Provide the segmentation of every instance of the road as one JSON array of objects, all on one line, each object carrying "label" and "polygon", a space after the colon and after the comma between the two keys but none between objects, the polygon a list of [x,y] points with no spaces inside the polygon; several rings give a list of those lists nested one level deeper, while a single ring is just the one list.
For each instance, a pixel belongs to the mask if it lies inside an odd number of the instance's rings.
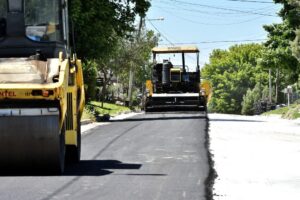
[{"label": "road", "polygon": [[213,158],[215,165],[214,167],[218,175],[213,188],[214,200],[264,200],[268,199],[273,200],[300,200],[300,131],[300,120],[285,120],[275,116],[266,117],[264,116],[245,116],[233,115],[209,114],[210,144],[210,149],[214,156]]},{"label": "road", "polygon": [[82,160],[79,164],[67,166],[63,176],[52,176],[25,172],[11,173],[1,173],[0,178],[0,199],[10,200],[38,200],[55,199],[90,200],[100,199],[107,200],[174,200],[178,199],[201,200],[206,200],[206,191],[205,182],[208,176],[209,170],[207,149],[205,145],[207,122],[205,115],[197,113],[155,113],[151,114],[139,114],[134,117],[122,120],[115,120],[101,126],[97,126],[83,134],[82,143]]}]

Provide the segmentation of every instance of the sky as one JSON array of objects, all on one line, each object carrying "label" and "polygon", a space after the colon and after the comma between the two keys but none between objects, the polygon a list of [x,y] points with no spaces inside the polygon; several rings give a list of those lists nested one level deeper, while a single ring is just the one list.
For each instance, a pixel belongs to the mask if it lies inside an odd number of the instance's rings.
[{"label": "sky", "polygon": [[[261,43],[267,38],[267,32],[263,29],[263,25],[282,22],[280,18],[277,14],[281,7],[281,5],[273,3],[273,0],[151,0],[152,5],[147,14],[146,19],[146,28],[153,30],[161,35],[159,45],[175,46],[182,45],[197,45],[200,50],[200,67],[209,62],[209,56],[213,49],[227,49],[234,44],[238,44],[254,42]],[[164,20],[156,20],[160,18],[164,18]]]}]

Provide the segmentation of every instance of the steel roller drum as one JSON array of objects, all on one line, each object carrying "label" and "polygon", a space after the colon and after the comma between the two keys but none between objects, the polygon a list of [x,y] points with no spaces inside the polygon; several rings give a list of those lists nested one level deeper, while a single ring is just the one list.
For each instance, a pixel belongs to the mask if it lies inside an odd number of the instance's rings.
[{"label": "steel roller drum", "polygon": [[0,167],[12,169],[26,168],[33,169],[31,168],[45,169],[62,173],[64,160],[64,134],[60,134],[59,121],[59,112],[57,108],[40,108],[38,109],[0,109]]}]

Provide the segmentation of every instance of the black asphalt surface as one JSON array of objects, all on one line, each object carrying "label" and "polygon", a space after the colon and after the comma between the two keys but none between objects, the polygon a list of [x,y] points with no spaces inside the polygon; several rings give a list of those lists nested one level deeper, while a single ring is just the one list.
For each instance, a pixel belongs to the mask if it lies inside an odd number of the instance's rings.
[{"label": "black asphalt surface", "polygon": [[110,124],[92,129],[84,134],[82,140],[82,159],[80,163],[67,166],[64,174],[60,176],[46,175],[42,173],[26,172],[19,171],[10,173],[2,172],[0,176],[0,200],[42,200],[51,199],[94,200],[98,199],[109,200],[175,200],[179,199],[200,200],[206,200],[205,183],[209,173],[208,155],[205,143],[207,120],[204,114],[194,113],[178,113],[160,113],[140,114],[130,119],[112,121]]}]

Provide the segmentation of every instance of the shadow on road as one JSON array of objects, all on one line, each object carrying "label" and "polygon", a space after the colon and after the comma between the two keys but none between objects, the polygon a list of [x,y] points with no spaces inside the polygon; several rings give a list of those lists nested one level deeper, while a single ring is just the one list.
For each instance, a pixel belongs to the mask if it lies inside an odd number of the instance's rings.
[{"label": "shadow on road", "polygon": [[107,175],[113,173],[113,172],[108,170],[118,169],[123,170],[136,170],[140,169],[142,165],[141,164],[125,163],[115,160],[84,160],[76,164],[67,165],[67,166],[63,175],[66,176],[100,176]]},{"label": "shadow on road", "polygon": [[159,177],[167,176],[167,174],[150,174],[152,173],[148,174],[144,174],[132,173],[129,173],[125,174],[113,174],[115,175],[119,176],[117,175],[131,176],[153,176],[156,177],[154,176]]},{"label": "shadow on road", "polygon": [[[127,163],[122,163],[121,161],[115,160],[83,160],[78,163],[74,164],[67,164],[65,168],[65,172],[61,175],[59,176],[102,176],[112,174],[114,169],[125,170],[136,170],[140,169],[142,165],[141,164]],[[9,176],[57,176],[57,175],[46,169],[45,170],[41,169],[25,169],[19,168],[21,169],[4,169],[0,171],[0,177]]]},{"label": "shadow on road", "polygon": [[193,106],[175,106],[175,107],[170,105],[170,106],[163,107],[149,108],[147,109],[146,113],[150,113],[163,112],[203,112],[206,110],[203,108],[201,108]]}]

